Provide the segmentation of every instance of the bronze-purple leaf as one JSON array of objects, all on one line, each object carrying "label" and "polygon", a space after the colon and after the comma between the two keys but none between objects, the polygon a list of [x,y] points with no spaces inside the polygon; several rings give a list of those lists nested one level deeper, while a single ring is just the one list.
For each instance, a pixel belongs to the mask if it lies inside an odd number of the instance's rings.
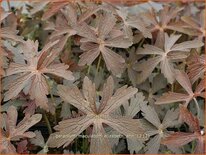
[{"label": "bronze-purple leaf", "polygon": [[203,45],[202,41],[198,40],[186,41],[181,43],[175,44],[177,41],[181,36],[182,35],[172,35],[168,36],[167,32],[164,35],[164,47],[162,48],[156,47],[158,46],[148,45],[149,44],[144,45],[144,48],[140,48],[137,50],[137,54],[146,55],[154,55],[155,57],[150,58],[146,61],[141,63],[135,67],[137,71],[141,71],[140,78],[137,83],[141,83],[147,79],[158,64],[160,64],[161,71],[167,79],[169,83],[173,83],[175,79],[174,72],[174,64],[173,62],[181,60],[186,58],[189,54],[190,49],[195,48],[197,48],[203,46]]},{"label": "bronze-purple leaf", "polygon": [[116,90],[116,91],[113,95],[113,81],[112,76],[108,78],[104,86],[102,99],[99,106],[96,100],[96,94],[95,85],[90,81],[88,77],[85,77],[83,84],[83,94],[76,86],[68,87],[61,85],[58,86],[58,92],[60,96],[64,101],[68,102],[77,108],[85,114],[81,116],[76,118],[64,120],[60,122],[55,128],[56,132],[50,135],[48,142],[48,147],[59,147],[63,145],[65,147],[71,143],[75,138],[91,125],[93,126],[90,147],[90,153],[94,153],[98,154],[103,153],[112,153],[110,143],[105,130],[103,124],[106,124],[125,136],[130,135],[134,135],[143,134],[144,131],[139,121],[134,119],[130,117],[115,116],[111,113],[124,104],[127,103],[126,101],[136,94],[137,90],[136,88],[124,86]]},{"label": "bronze-purple leaf", "polygon": [[162,143],[166,145],[171,145],[174,147],[180,147],[185,145],[195,140],[197,143],[195,147],[195,151],[194,153],[200,154],[204,154],[205,152],[205,147],[204,149],[205,143],[204,137],[201,133],[200,126],[199,127],[199,122],[198,118],[193,115],[186,107],[180,105],[180,116],[181,120],[190,126],[191,132],[188,133],[184,132],[176,132],[170,135],[163,140]]},{"label": "bronze-purple leaf", "polygon": [[7,115],[6,113],[3,113],[3,121],[5,122],[5,126],[1,128],[1,139],[0,144],[1,142],[0,152],[3,153],[12,154],[16,153],[16,149],[15,148],[11,142],[14,141],[19,141],[19,139],[24,138],[31,138],[35,137],[35,133],[30,131],[27,131],[28,129],[37,123],[41,120],[42,116],[41,114],[35,114],[31,116],[25,116],[23,120],[17,124],[17,120],[18,114],[16,109],[14,106],[10,106],[7,111]]},{"label": "bronze-purple leaf", "polygon": [[[88,25],[84,23],[83,23],[79,26],[78,27],[78,35],[84,37],[80,40],[82,43],[80,48],[86,52],[81,55],[80,56],[79,65],[83,66],[84,65],[88,64],[89,65],[101,54],[103,58],[107,68],[111,72],[116,75],[122,73],[125,67],[125,61],[122,56],[121,56],[110,49],[109,47],[126,48],[128,48],[132,43],[127,37],[126,39],[124,35],[122,32],[115,29],[116,19],[114,15],[108,13],[104,13],[103,15],[99,17],[99,19],[96,30]],[[114,32],[115,30],[115,35],[112,35]],[[116,31],[117,31],[119,32],[117,34]]]},{"label": "bronze-purple leaf", "polygon": [[67,70],[69,66],[62,63],[55,63],[54,61],[57,56],[58,56],[59,52],[57,51],[52,50],[52,49],[58,41],[48,43],[39,53],[38,50],[38,41],[34,42],[30,40],[28,40],[22,45],[22,49],[21,47],[23,53],[19,53],[23,59],[24,61],[24,65],[19,62],[10,63],[9,67],[6,71],[6,76],[16,75],[15,79],[13,79],[12,83],[4,83],[4,89],[7,90],[4,97],[4,101],[7,101],[15,97],[19,94],[21,90],[26,89],[26,93],[30,94],[30,98],[35,100],[36,105],[48,111],[49,109],[47,96],[45,96],[49,94],[49,87],[47,83],[47,78],[46,74],[52,74],[56,76],[62,77],[68,80],[73,80],[74,78],[71,71]]}]

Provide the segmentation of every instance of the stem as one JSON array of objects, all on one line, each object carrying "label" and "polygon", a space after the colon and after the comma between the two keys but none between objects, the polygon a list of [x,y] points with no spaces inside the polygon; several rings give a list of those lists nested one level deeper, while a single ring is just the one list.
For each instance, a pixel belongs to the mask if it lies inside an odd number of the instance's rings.
[{"label": "stem", "polygon": [[195,103],[197,110],[197,116],[199,120],[200,117],[200,108],[198,103],[195,97],[192,99],[196,102]]},{"label": "stem", "polygon": [[82,14],[82,10],[79,4],[77,2],[77,5],[79,9],[81,14]]},{"label": "stem", "polygon": [[76,137],[75,139],[75,153],[77,153],[77,152],[78,144],[77,146],[78,142]]},{"label": "stem", "polygon": [[47,126],[49,134],[52,134],[52,129],[49,121],[47,116],[45,112],[43,112],[43,116]]},{"label": "stem", "polygon": [[100,54],[98,61],[96,71],[95,76],[96,76],[99,70],[100,65],[101,61],[101,56]]},{"label": "stem", "polygon": [[174,92],[174,82],[171,86],[171,91]]},{"label": "stem", "polygon": [[50,88],[49,87],[50,96],[51,94],[51,99],[54,105],[55,105],[54,97],[52,93]]},{"label": "stem", "polygon": [[[55,107],[55,103],[55,102],[53,94],[51,92],[51,88],[50,91],[51,99]],[[54,120],[55,126],[57,124],[56,115],[56,110],[54,113]],[[57,108],[55,108],[55,109],[56,109]]]},{"label": "stem", "polygon": [[91,66],[92,65],[89,65],[87,71],[87,75],[89,75],[90,74]]},{"label": "stem", "polygon": [[191,153],[194,153],[195,147],[195,141],[192,141],[192,144]]},{"label": "stem", "polygon": [[71,37],[68,37],[65,48],[66,49],[62,51],[61,59],[62,61],[63,62],[67,64],[69,61],[71,56],[71,52],[72,44]]},{"label": "stem", "polygon": [[[52,132],[51,124],[50,123],[45,112],[43,112],[44,119],[47,125],[48,131],[50,135]],[[55,104],[54,99],[54,97],[52,93],[51,94],[51,89],[48,79],[45,77],[46,82],[49,89],[49,93],[50,93],[53,104]],[[56,111],[54,116],[55,118],[54,119],[56,124]]]},{"label": "stem", "polygon": [[68,45],[67,43],[67,49],[68,47],[69,51],[71,51],[71,47],[72,43],[71,37],[69,37],[67,41]]},{"label": "stem", "polygon": [[[45,78],[49,89],[49,91],[53,105],[55,106],[53,107],[56,107],[56,106],[53,94],[52,93],[51,88],[49,82],[47,78]],[[55,108],[54,115],[54,120],[55,126],[57,124],[56,115],[56,108]]]},{"label": "stem", "polygon": [[145,40],[145,39],[146,38],[142,39],[138,46],[138,48],[142,46],[142,45]]},{"label": "stem", "polygon": [[183,145],[182,148],[182,149],[185,154],[185,149]]},{"label": "stem", "polygon": [[9,11],[11,11],[11,7],[10,2],[11,1],[7,0],[7,3]]},{"label": "stem", "polygon": [[85,138],[83,138],[82,151],[84,154],[85,152]]},{"label": "stem", "polygon": [[[1,97],[2,89],[2,76],[0,74],[0,96],[1,106],[2,104],[2,95]],[[2,67],[1,69],[3,69]],[[2,60],[2,59],[1,58],[1,60]]]},{"label": "stem", "polygon": [[87,153],[87,138],[85,136],[83,139],[83,153]]}]

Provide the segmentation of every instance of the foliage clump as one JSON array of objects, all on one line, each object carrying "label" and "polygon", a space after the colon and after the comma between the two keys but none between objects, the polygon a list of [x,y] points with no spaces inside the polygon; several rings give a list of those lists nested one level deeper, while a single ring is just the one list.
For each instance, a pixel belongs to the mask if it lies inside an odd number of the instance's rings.
[{"label": "foliage clump", "polygon": [[2,81],[1,102],[1,131],[0,150],[1,154],[26,153],[47,153],[58,154],[91,153],[95,154],[108,153],[144,154],[151,153],[155,154],[182,153],[205,153],[204,127],[205,71],[205,56],[204,52],[205,32],[205,2],[153,2],[117,1],[107,0],[100,2],[56,0],[41,2],[23,2],[21,7],[10,7],[9,1],[7,2],[8,8],[0,7],[1,34],[0,59],[0,74]]}]

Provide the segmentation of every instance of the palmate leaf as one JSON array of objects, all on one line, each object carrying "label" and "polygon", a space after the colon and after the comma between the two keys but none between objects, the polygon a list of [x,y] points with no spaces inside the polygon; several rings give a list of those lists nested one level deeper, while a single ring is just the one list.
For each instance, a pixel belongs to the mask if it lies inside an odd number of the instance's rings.
[{"label": "palmate leaf", "polygon": [[36,114],[31,116],[25,117],[24,118],[22,121],[17,124],[17,120],[18,114],[16,109],[14,106],[10,106],[8,110],[7,109],[7,114],[5,113],[3,114],[3,118],[6,123],[6,126],[1,129],[1,145],[0,152],[3,153],[16,153],[16,149],[15,148],[11,143],[11,141],[18,141],[19,139],[27,137],[27,138],[31,138],[35,137],[35,133],[29,131],[27,132],[28,129],[37,123],[41,120],[42,116],[41,114]]},{"label": "palmate leaf", "polygon": [[18,60],[14,63],[10,63],[9,67],[6,71],[6,76],[17,75],[15,79],[9,83],[4,83],[4,89],[8,91],[5,94],[4,101],[7,101],[15,97],[19,94],[21,90],[26,89],[28,94],[30,94],[30,98],[35,100],[36,105],[48,111],[48,100],[46,95],[50,94],[49,93],[49,88],[46,79],[47,78],[45,74],[52,74],[57,76],[62,77],[68,80],[73,80],[74,78],[71,72],[67,70],[69,66],[62,63],[54,63],[55,58],[58,56],[58,52],[52,50],[52,47],[59,41],[52,42],[44,46],[44,47],[41,52],[38,52],[38,41],[34,42],[30,40],[27,40],[22,46],[21,51],[18,51],[21,56],[22,56],[24,63],[24,64],[19,63]]},{"label": "palmate leaf", "polygon": [[194,92],[192,89],[192,85],[187,74],[186,73],[182,71],[177,70],[176,69],[175,74],[176,79],[178,82],[184,89],[187,93],[179,93],[171,92],[165,93],[160,97],[156,100],[155,104],[165,104],[177,102],[182,102],[187,106],[191,100],[196,98],[198,96],[205,97],[201,95],[204,89],[204,79],[199,83]]},{"label": "palmate leaf", "polygon": [[142,33],[145,38],[152,38],[152,34],[150,33],[149,29],[146,28],[147,25],[146,25],[142,19],[137,17],[138,16],[129,16],[128,12],[129,11],[123,8],[118,8],[120,9],[116,10],[117,14],[122,18],[123,23],[123,27],[125,32],[129,38],[131,38],[133,34],[132,32],[132,28],[136,28],[137,29]]},{"label": "palmate leaf", "polygon": [[181,105],[180,106],[180,117],[182,121],[189,125],[190,128],[192,132],[187,133],[185,132],[176,132],[170,135],[163,140],[162,143],[166,145],[171,145],[174,147],[180,147],[185,145],[194,140],[198,141],[197,142],[195,150],[195,153],[205,153],[205,149],[204,147],[205,143],[203,139],[204,139],[204,137],[201,133],[200,126],[199,127],[199,122],[198,118],[193,115],[187,108]]},{"label": "palmate leaf", "polygon": [[111,146],[103,125],[106,124],[123,135],[128,136],[141,134],[145,133],[139,121],[131,118],[132,117],[124,117],[112,114],[111,113],[118,108],[134,95],[138,90],[135,88],[124,86],[120,88],[113,94],[113,80],[110,76],[106,82],[103,89],[103,97],[100,102],[100,106],[97,108],[95,96],[96,96],[95,85],[85,76],[83,86],[83,95],[80,91],[76,86],[70,87],[58,86],[58,90],[59,94],[62,99],[76,107],[84,113],[85,115],[76,118],[65,120],[58,123],[60,124],[54,128],[58,131],[50,135],[48,142],[48,147],[59,147],[64,145],[64,147],[68,145],[80,134],[87,128],[92,125],[93,129],[91,139],[90,149],[90,153],[112,153]]},{"label": "palmate leaf", "polygon": [[109,48],[107,47],[128,48],[132,43],[127,37],[126,39],[124,35],[122,32],[115,29],[116,19],[114,15],[109,13],[105,13],[101,16],[100,16],[98,21],[97,28],[97,32],[89,26],[87,24],[83,23],[79,26],[78,27],[78,35],[85,37],[80,40],[82,43],[80,48],[86,52],[81,55],[80,56],[79,65],[83,66],[84,65],[88,64],[89,65],[101,54],[105,62],[107,69],[113,73],[115,75],[122,73],[125,67],[125,60],[118,54],[113,51]]},{"label": "palmate leaf", "polygon": [[[92,15],[97,12],[100,8],[101,7],[97,6],[87,8],[87,11],[86,11],[80,15],[78,14],[77,9],[78,9],[76,5],[71,2],[60,2],[61,4],[59,5],[63,5],[63,9],[59,9],[59,14],[57,14],[57,17],[53,27],[50,29],[53,31],[50,37],[49,36],[49,41],[51,41],[60,40],[57,46],[58,46],[60,51],[63,49],[67,42],[67,39],[72,36],[77,35],[78,31],[80,27],[79,25],[89,18]],[[55,5],[54,7],[56,7]],[[49,26],[48,28],[50,28]]]},{"label": "palmate leaf", "polygon": [[142,72],[140,75],[140,80],[139,78],[138,82],[141,83],[146,80],[155,68],[160,62],[160,67],[161,71],[167,79],[169,83],[173,83],[175,79],[174,74],[174,63],[172,62],[178,61],[187,57],[188,56],[188,52],[193,48],[197,48],[203,46],[203,44],[200,40],[186,41],[182,43],[176,44],[175,43],[180,37],[182,35],[174,35],[168,36],[165,32],[165,36],[164,48],[162,49],[158,47],[151,45],[144,45],[144,48],[141,48],[137,50],[137,54],[146,55],[158,55],[156,56],[147,60],[147,61],[140,63],[140,65],[136,67],[135,66],[136,70]]},{"label": "palmate leaf", "polygon": [[181,27],[185,24],[183,23],[177,22],[174,20],[177,16],[184,8],[182,7],[176,7],[168,6],[164,6],[164,8],[158,12],[154,12],[156,11],[153,9],[141,14],[141,18],[147,23],[151,25],[147,28],[149,28],[151,33],[157,32],[157,34],[155,44],[158,47],[162,48],[164,45],[165,40],[164,33],[168,30],[172,30],[184,33],[184,29]]},{"label": "palmate leaf", "polygon": [[179,112],[178,109],[174,110],[175,109],[168,110],[163,120],[161,122],[158,115],[158,114],[153,107],[150,106],[146,104],[140,104],[140,108],[143,113],[144,118],[154,126],[152,128],[151,125],[149,125],[145,124],[145,128],[147,128],[147,132],[146,133],[150,136],[155,136],[151,138],[150,139],[147,143],[145,149],[147,154],[148,153],[158,153],[158,152],[160,148],[161,141],[171,132],[167,131],[167,127],[171,127],[177,124],[178,112]]}]

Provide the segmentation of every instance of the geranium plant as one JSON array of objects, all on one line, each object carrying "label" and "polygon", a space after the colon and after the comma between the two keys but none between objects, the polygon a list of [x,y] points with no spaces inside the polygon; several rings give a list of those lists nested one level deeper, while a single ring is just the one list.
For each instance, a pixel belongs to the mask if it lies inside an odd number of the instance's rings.
[{"label": "geranium plant", "polygon": [[29,1],[3,0],[0,9],[1,35],[0,55],[1,99],[1,121],[0,154],[7,154],[95,154],[184,154],[205,153],[204,121],[205,113],[205,55],[204,51],[205,35],[205,2],[184,0],[174,1],[157,1],[113,0],[102,0],[96,1],[79,0],[73,1],[67,0]]}]

